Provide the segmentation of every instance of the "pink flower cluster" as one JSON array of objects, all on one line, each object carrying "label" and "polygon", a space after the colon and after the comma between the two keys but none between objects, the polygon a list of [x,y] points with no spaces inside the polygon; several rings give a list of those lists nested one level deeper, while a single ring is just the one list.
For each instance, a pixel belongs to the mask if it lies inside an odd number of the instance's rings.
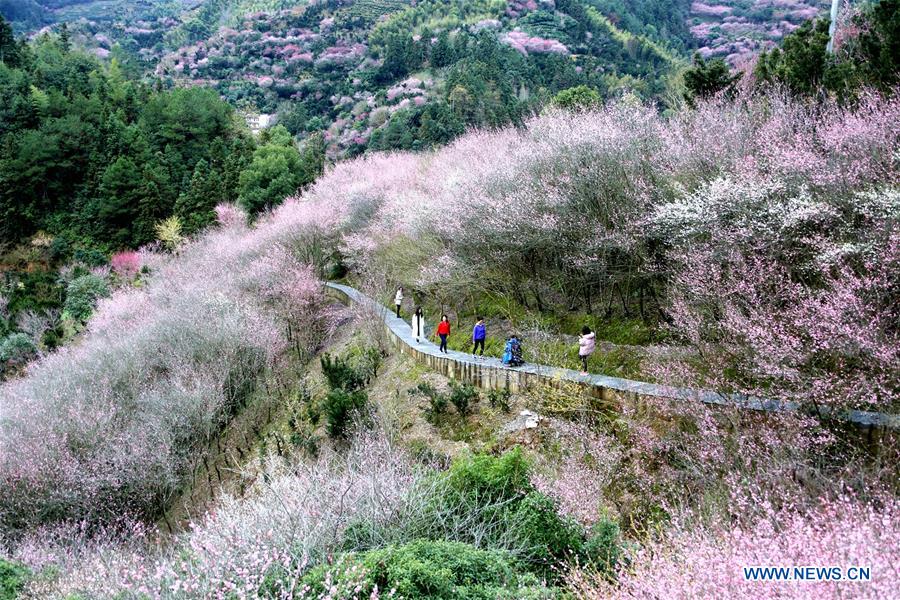
[{"label": "pink flower cluster", "polygon": [[[18,450],[0,453],[0,534],[12,533],[44,524],[44,520],[84,520],[91,524],[106,521],[126,510],[139,519],[153,518],[165,509],[196,463],[203,460],[209,444],[247,398],[243,397],[290,346],[300,352],[313,351],[332,330],[333,322],[315,272],[308,266],[314,247],[303,257],[301,238],[315,243],[312,234],[292,228],[293,222],[269,222],[250,230],[236,219],[235,210],[220,208],[219,215],[233,221],[185,246],[177,257],[159,259],[132,252],[114,256],[113,268],[123,274],[132,273],[146,259],[155,265],[143,288],[124,288],[100,303],[80,343],[47,355],[31,366],[27,376],[2,384],[0,398],[4,413],[0,428],[0,446]],[[292,215],[290,202],[281,216]]]},{"label": "pink flower cluster", "polygon": [[132,251],[122,251],[112,255],[110,259],[110,266],[113,272],[119,277],[124,280],[130,280],[137,276],[142,266],[142,257],[138,252]]},{"label": "pink flower cluster", "polygon": [[[824,498],[809,510],[767,508],[766,516],[750,523],[734,525],[722,524],[702,528],[678,529],[664,540],[632,553],[632,565],[619,573],[618,584],[614,585],[582,571],[577,571],[570,577],[576,596],[590,600],[604,598],[657,598],[688,599],[720,596],[725,589],[730,599],[784,598],[888,598],[894,596],[896,575],[900,570],[900,502],[887,496],[863,503],[849,494],[834,498]],[[794,567],[869,567],[872,581],[809,582],[797,581],[762,582],[746,580],[742,568],[755,566]]]},{"label": "pink flower cluster", "polygon": [[536,36],[532,36],[519,30],[514,30],[506,34],[502,37],[502,41],[521,53],[525,55],[532,53],[555,53],[567,55],[570,54],[568,48],[558,40],[541,38]]},{"label": "pink flower cluster", "polygon": [[[394,447],[384,434],[375,432],[358,437],[346,453],[325,453],[313,462],[282,462],[271,457],[256,467],[260,472],[255,485],[242,497],[222,496],[215,509],[164,546],[143,526],[126,522],[97,530],[83,524],[36,531],[18,544],[15,558],[36,569],[54,566],[58,576],[35,582],[30,592],[36,597],[66,597],[76,594],[92,597],[193,598],[279,599],[354,600],[354,586],[328,586],[325,595],[313,596],[300,586],[299,579],[311,567],[339,550],[342,531],[357,520],[375,525],[387,523],[415,507],[416,495],[410,493],[425,480],[404,452]],[[367,599],[382,597],[378,591]],[[382,596],[393,597],[388,590]]]}]

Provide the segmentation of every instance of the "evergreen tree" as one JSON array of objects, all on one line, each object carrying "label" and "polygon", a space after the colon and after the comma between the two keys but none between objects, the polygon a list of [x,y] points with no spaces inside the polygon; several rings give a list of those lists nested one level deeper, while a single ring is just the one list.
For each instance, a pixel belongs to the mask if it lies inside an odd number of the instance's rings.
[{"label": "evergreen tree", "polygon": [[207,226],[215,221],[215,206],[223,199],[218,196],[220,191],[217,185],[217,177],[212,173],[206,160],[202,159],[196,165],[188,189],[177,198],[174,213],[181,221],[185,234],[192,234]]},{"label": "evergreen tree", "polygon": [[892,92],[900,82],[900,0],[880,0],[860,17],[862,28],[858,42],[860,67],[867,81],[886,92]]},{"label": "evergreen tree", "polygon": [[20,48],[15,38],[12,28],[0,14],[0,61],[9,67],[14,68],[20,65]]},{"label": "evergreen tree", "polygon": [[456,60],[455,52],[450,40],[449,33],[445,30],[439,33],[435,42],[431,49],[430,58],[431,65],[436,68],[440,68],[451,65]]},{"label": "evergreen tree", "polygon": [[791,34],[785,37],[782,49],[777,48],[768,53],[764,52],[760,55],[755,73],[758,80],[764,83],[775,83],[783,85],[793,92],[799,94],[813,94],[821,88],[829,58],[826,52],[828,38],[829,20],[824,20],[808,21]]},{"label": "evergreen tree", "polygon": [[63,53],[69,53],[71,49],[71,44],[70,37],[67,24],[63,22],[60,27],[59,34],[59,47]]},{"label": "evergreen tree", "polygon": [[267,130],[261,138],[263,144],[255,150],[250,164],[241,172],[239,180],[239,201],[249,215],[254,216],[279,204],[287,197],[295,193],[304,182],[302,178],[303,168],[301,156],[294,144],[289,132],[281,125]]},{"label": "evergreen tree", "polygon": [[308,137],[303,146],[301,154],[301,158],[299,180],[301,187],[305,187],[312,183],[322,175],[324,171],[325,161],[325,154],[326,148],[322,132],[316,132]]},{"label": "evergreen tree", "polygon": [[729,67],[725,61],[719,58],[708,61],[704,60],[698,52],[693,59],[693,66],[684,72],[685,91],[684,96],[689,104],[693,105],[696,100],[710,98],[723,91],[731,89],[740,78],[740,74],[732,75]]},{"label": "evergreen tree", "polygon": [[100,194],[96,202],[96,225],[98,229],[98,239],[105,240],[113,247],[128,247],[134,244],[132,229],[136,218],[140,213],[144,190],[144,184],[139,167],[129,158],[120,155],[103,173],[100,186]]},{"label": "evergreen tree", "polygon": [[152,161],[144,166],[142,173],[143,184],[140,193],[138,212],[134,224],[133,240],[135,245],[147,244],[156,238],[155,230],[156,224],[174,211],[173,200],[175,193],[168,171],[164,165],[162,153],[158,152]]}]

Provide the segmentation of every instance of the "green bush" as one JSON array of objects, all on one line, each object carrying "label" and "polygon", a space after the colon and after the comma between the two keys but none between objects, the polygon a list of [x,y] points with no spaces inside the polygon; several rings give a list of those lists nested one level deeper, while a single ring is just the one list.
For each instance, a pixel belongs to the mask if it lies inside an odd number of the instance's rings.
[{"label": "green bush", "polygon": [[426,421],[435,424],[446,411],[449,401],[447,395],[440,392],[431,384],[427,382],[420,382],[416,387],[409,390],[408,392],[410,396],[420,395],[428,399],[429,405],[425,410]]},{"label": "green bush", "polygon": [[331,390],[326,397],[323,406],[323,410],[326,420],[326,430],[331,438],[344,438],[348,433],[354,417],[362,412],[367,402],[367,394],[361,390],[349,391],[339,388]]},{"label": "green bush", "polygon": [[608,519],[603,519],[592,527],[584,549],[586,561],[593,565],[597,570],[611,577],[614,575],[622,554],[621,535],[618,524]]},{"label": "green bush", "polygon": [[366,376],[351,364],[349,360],[345,357],[337,356],[333,357],[327,353],[320,358],[321,368],[331,390],[343,390],[349,392],[362,388],[366,382]]},{"label": "green bush", "polygon": [[27,335],[23,333],[13,333],[0,341],[0,367],[9,368],[24,364],[36,354],[37,350],[31,338]]},{"label": "green bush", "polygon": [[452,492],[467,499],[466,503],[490,503],[507,501],[522,497],[533,489],[528,476],[529,464],[522,450],[516,447],[499,457],[485,454],[470,455],[456,460],[445,475]]},{"label": "green bush", "polygon": [[350,364],[364,380],[367,385],[372,377],[377,377],[377,372],[383,358],[380,350],[374,346],[352,346],[348,353],[348,360]]},{"label": "green bush", "polygon": [[451,382],[451,391],[449,396],[449,400],[455,407],[459,415],[463,417],[467,416],[471,409],[471,405],[477,402],[479,396],[478,392],[474,386],[470,384],[459,384],[456,382]]},{"label": "green bush", "polygon": [[584,539],[581,527],[571,519],[560,517],[556,504],[550,497],[535,491],[528,494],[506,513],[510,527],[515,533],[520,546],[525,550],[524,558],[540,568],[549,568],[559,561],[574,557],[581,557],[584,552]]},{"label": "green bush", "polygon": [[493,389],[488,392],[488,400],[491,407],[495,409],[499,408],[501,410],[505,413],[509,413],[511,409],[510,404],[511,393],[510,393],[509,389],[495,390]]},{"label": "green bush", "polygon": [[99,267],[107,264],[107,255],[99,249],[93,248],[79,248],[74,251],[73,255],[74,261],[83,263],[89,267]]},{"label": "green bush", "polygon": [[23,588],[29,576],[29,571],[24,567],[15,563],[0,559],[0,600],[15,600]]},{"label": "green bush", "polygon": [[505,546],[517,548],[530,566],[544,576],[552,577],[555,563],[575,557],[584,559],[585,541],[582,529],[577,523],[558,514],[556,504],[551,498],[534,490],[529,477],[529,465],[521,449],[515,448],[501,456],[477,455],[457,459],[445,475],[449,487],[440,501],[445,507],[450,503],[471,514],[473,522],[479,521],[478,526],[484,531],[495,532],[484,541],[488,544],[499,543]]},{"label": "green bush", "polygon": [[521,567],[547,580],[555,580],[559,575],[558,564],[573,559],[603,567],[614,563],[618,550],[618,532],[613,523],[611,529],[598,528],[591,540],[586,540],[583,528],[575,522],[558,514],[556,503],[549,497],[534,490],[528,475],[528,464],[521,450],[516,448],[498,457],[481,454],[458,458],[447,471],[438,472],[423,482],[425,493],[408,512],[403,512],[390,522],[374,523],[368,520],[355,520],[344,531],[341,547],[347,551],[369,551],[389,545],[403,545],[422,539],[450,541],[511,553],[516,556]]},{"label": "green bush", "polygon": [[69,285],[66,291],[66,299],[64,305],[64,312],[75,321],[83,323],[90,317],[96,305],[98,299],[108,297],[110,292],[107,282],[102,278],[93,274],[87,274],[76,278]]},{"label": "green bush", "polygon": [[366,597],[377,587],[380,591],[394,590],[398,598],[435,600],[442,599],[495,600],[499,598],[557,598],[555,590],[543,587],[534,575],[520,571],[518,563],[507,553],[497,550],[484,550],[459,542],[418,540],[401,546],[393,546],[361,553],[348,553],[340,556],[335,565],[322,565],[311,570],[303,579],[301,587],[309,586],[312,597],[327,593],[326,582],[339,593],[357,591],[357,597]]}]

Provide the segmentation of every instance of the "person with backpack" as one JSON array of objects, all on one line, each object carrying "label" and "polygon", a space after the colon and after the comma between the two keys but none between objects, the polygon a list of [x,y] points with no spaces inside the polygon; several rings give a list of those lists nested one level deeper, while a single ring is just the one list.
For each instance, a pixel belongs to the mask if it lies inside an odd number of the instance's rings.
[{"label": "person with backpack", "polygon": [[437,328],[436,332],[440,339],[440,351],[447,354],[447,339],[450,333],[450,326],[449,317],[445,314],[443,314]]},{"label": "person with backpack", "polygon": [[401,317],[400,311],[403,298],[403,291],[402,286],[398,286],[395,296],[394,301],[396,308],[396,317],[399,318]]},{"label": "person with backpack", "polygon": [[413,315],[411,322],[412,334],[418,344],[420,337],[426,337],[425,330],[425,325],[423,309],[421,307],[417,307]]},{"label": "person with backpack", "polygon": [[508,338],[504,349],[504,353],[502,359],[503,364],[511,366],[519,366],[523,364],[521,344],[517,335],[513,334]]},{"label": "person with backpack", "polygon": [[473,359],[476,359],[476,351],[480,348],[480,354],[483,359],[486,336],[486,328],[483,317],[479,316],[476,324],[473,329],[472,342],[473,340]]},{"label": "person with backpack", "polygon": [[594,352],[596,345],[595,334],[589,327],[585,326],[582,329],[582,335],[579,339],[579,357],[582,363],[582,375],[588,375],[588,357]]}]

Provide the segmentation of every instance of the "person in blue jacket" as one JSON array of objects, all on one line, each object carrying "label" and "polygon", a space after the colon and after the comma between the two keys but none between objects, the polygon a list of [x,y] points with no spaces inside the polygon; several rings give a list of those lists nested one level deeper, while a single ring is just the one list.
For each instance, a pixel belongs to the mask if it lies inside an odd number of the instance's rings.
[{"label": "person in blue jacket", "polygon": [[472,337],[473,343],[473,359],[477,358],[476,355],[476,351],[480,348],[480,354],[483,359],[486,336],[486,328],[483,317],[479,316],[476,324],[473,329],[473,333]]},{"label": "person in blue jacket", "polygon": [[503,364],[511,366],[519,366],[523,364],[521,345],[517,335],[513,334],[508,339],[506,343],[502,360]]}]

